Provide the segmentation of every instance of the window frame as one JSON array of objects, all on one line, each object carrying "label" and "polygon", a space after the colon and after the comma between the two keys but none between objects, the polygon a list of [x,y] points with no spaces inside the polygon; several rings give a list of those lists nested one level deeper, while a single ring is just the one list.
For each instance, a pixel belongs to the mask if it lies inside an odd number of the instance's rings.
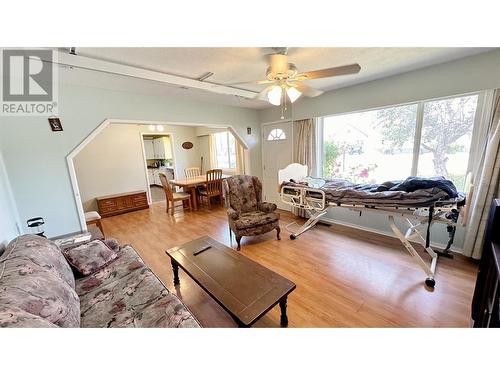
[{"label": "window frame", "polygon": [[[237,146],[236,139],[232,133],[228,130],[226,131],[218,132],[217,131],[216,136],[220,134],[225,134],[227,151],[228,155],[228,168],[224,168],[219,165],[219,161],[217,157],[217,150],[215,150],[215,155],[217,164],[217,168],[221,169],[225,171],[235,171],[237,167],[237,157],[236,152],[237,154],[236,148]],[[235,143],[235,145],[234,162],[232,159],[230,151],[231,150],[230,145],[229,135],[233,136]],[[232,161],[233,161],[235,166],[234,168],[231,167]]]},{"label": "window frame", "polygon": [[485,136],[487,129],[487,121],[483,121],[487,116],[488,106],[484,104],[487,103],[492,95],[492,90],[483,90],[457,94],[414,101],[398,103],[389,105],[337,113],[320,117],[318,119],[316,133],[317,165],[316,175],[322,177],[324,152],[324,118],[374,111],[389,108],[412,105],[417,105],[417,112],[415,128],[412,158],[412,164],[410,170],[412,177],[417,175],[424,116],[424,107],[425,103],[462,97],[477,95],[478,99],[477,104],[472,132],[468,163],[466,170],[466,176],[470,173],[477,157],[477,150],[480,145],[480,136]]},{"label": "window frame", "polygon": [[[286,132],[282,129],[278,127],[277,128],[273,128],[269,133],[266,139],[266,141],[271,142],[287,140]],[[277,137],[271,134],[275,131],[279,131],[282,133]],[[269,139],[269,137],[272,137],[272,139]],[[282,136],[284,137],[281,137]]]}]

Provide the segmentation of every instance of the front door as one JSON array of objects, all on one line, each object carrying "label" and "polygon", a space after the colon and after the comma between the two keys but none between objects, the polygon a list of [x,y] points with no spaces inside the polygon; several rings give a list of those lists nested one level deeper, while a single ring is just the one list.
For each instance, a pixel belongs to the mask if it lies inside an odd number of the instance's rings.
[{"label": "front door", "polygon": [[281,201],[278,189],[278,170],[282,169],[293,162],[293,126],[292,122],[283,122],[274,124],[264,125],[262,130],[263,144],[262,150],[263,172],[263,199],[268,202],[275,203],[280,209],[290,210],[290,206],[283,203]]}]

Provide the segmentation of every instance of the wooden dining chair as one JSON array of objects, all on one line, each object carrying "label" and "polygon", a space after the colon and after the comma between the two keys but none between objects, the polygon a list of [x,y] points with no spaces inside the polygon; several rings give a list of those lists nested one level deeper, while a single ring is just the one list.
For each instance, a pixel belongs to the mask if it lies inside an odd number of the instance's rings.
[{"label": "wooden dining chair", "polygon": [[222,169],[214,169],[206,171],[206,183],[204,188],[200,188],[198,191],[200,198],[206,197],[209,209],[211,207],[211,198],[215,197],[219,197],[221,205],[223,205],[222,192]]},{"label": "wooden dining chair", "polygon": [[185,177],[188,178],[197,177],[201,175],[200,168],[198,167],[190,167],[185,169]]},{"label": "wooden dining chair", "polygon": [[[174,215],[175,206],[175,202],[180,201],[188,201],[188,207],[192,212],[192,207],[191,196],[189,193],[181,192],[173,192],[165,174],[159,173],[160,180],[164,191],[166,196],[166,212],[168,213],[170,209],[171,215]],[[171,202],[171,207],[169,206]]]}]

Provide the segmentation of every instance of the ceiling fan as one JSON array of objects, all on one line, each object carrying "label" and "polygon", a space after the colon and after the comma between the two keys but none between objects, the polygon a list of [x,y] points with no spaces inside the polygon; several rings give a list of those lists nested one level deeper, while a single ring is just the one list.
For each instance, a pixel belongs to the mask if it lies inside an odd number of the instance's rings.
[{"label": "ceiling fan", "polygon": [[358,73],[361,68],[359,64],[354,64],[329,68],[325,69],[299,73],[297,67],[292,63],[288,62],[288,56],[285,49],[284,53],[275,53],[267,55],[269,63],[266,73],[266,79],[250,82],[245,82],[233,84],[232,86],[251,84],[263,84],[270,85],[257,94],[255,98],[262,100],[267,100],[273,105],[278,106],[285,102],[287,96],[292,104],[302,95],[309,97],[315,97],[321,95],[323,91],[310,87],[302,82],[308,80],[338,76]]}]

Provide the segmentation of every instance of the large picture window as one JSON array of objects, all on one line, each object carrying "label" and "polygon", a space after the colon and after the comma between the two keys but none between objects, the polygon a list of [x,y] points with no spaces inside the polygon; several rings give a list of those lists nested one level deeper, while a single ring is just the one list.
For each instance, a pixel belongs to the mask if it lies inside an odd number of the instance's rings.
[{"label": "large picture window", "polygon": [[478,94],[416,103],[354,113],[324,117],[322,128],[322,172],[324,178],[342,178],[358,183],[379,183],[390,180],[403,179],[411,175],[426,176],[443,176],[453,181],[458,189],[464,189],[478,99]]},{"label": "large picture window", "polygon": [[236,169],[236,142],[234,137],[229,131],[214,133],[215,141],[215,153],[217,165],[217,168],[224,169]]}]

